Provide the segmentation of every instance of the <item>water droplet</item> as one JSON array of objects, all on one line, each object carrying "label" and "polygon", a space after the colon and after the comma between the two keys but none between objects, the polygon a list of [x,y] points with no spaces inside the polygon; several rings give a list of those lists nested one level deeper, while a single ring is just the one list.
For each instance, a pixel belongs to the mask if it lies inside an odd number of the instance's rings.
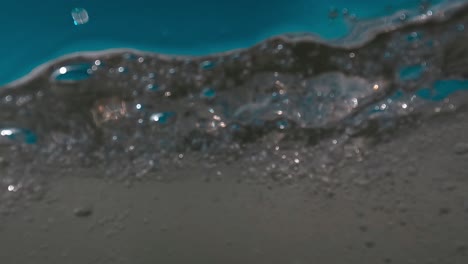
[{"label": "water droplet", "polygon": [[207,60],[208,61],[203,61],[200,65],[202,69],[207,70],[213,69],[215,65],[215,63],[211,61]]},{"label": "water droplet", "polygon": [[156,122],[160,124],[166,124],[172,119],[175,117],[175,113],[173,112],[163,112],[159,113],[155,113],[150,116],[150,120],[154,122]]},{"label": "water droplet", "polygon": [[73,8],[71,12],[71,15],[74,21],[75,26],[76,25],[80,25],[88,23],[89,19],[88,11],[83,8]]},{"label": "water droplet", "polygon": [[91,76],[92,72],[92,65],[88,63],[82,63],[80,64],[76,64],[63,66],[57,69],[53,72],[51,77],[56,81],[66,82],[70,82],[86,80],[87,79]]},{"label": "water droplet", "polygon": [[414,65],[406,67],[405,67],[400,70],[399,75],[400,79],[404,81],[406,81],[415,80],[420,78],[424,71],[424,67],[421,65]]},{"label": "water droplet", "polygon": [[117,70],[119,73],[123,73],[127,71],[128,70],[124,67],[121,66],[117,68]]},{"label": "water droplet", "polygon": [[155,84],[149,84],[146,86],[146,90],[154,92],[154,91],[158,91],[159,90],[159,86]]},{"label": "water droplet", "polygon": [[277,128],[282,129],[280,130],[287,129],[289,126],[289,122],[286,120],[280,120],[276,122],[276,124]]},{"label": "water droplet", "polygon": [[407,14],[406,13],[402,13],[399,15],[399,19],[402,21],[405,21],[407,18]]},{"label": "water droplet", "polygon": [[213,99],[216,95],[216,93],[214,89],[210,88],[205,88],[201,93],[200,97],[202,98],[209,99]]},{"label": "water droplet", "polygon": [[407,36],[407,40],[410,42],[412,42],[420,40],[422,37],[420,33],[416,32],[413,32]]},{"label": "water droplet", "polygon": [[9,128],[2,128],[4,129],[0,129],[0,145],[4,142],[10,143],[13,141],[15,141],[28,144],[34,144],[37,142],[37,138],[36,134],[31,131],[27,129]]},{"label": "water droplet", "polygon": [[357,98],[352,98],[351,101],[351,105],[354,109],[355,108],[358,106],[358,102],[359,103]]}]

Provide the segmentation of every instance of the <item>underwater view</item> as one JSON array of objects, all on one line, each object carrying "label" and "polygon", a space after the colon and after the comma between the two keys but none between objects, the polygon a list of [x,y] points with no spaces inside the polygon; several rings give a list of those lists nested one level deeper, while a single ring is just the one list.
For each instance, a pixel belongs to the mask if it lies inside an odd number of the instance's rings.
[{"label": "underwater view", "polygon": [[451,0],[345,1],[277,0],[255,3],[244,0],[225,2],[213,0],[161,2],[128,1],[46,0],[32,3],[25,10],[23,2],[6,4],[0,19],[4,39],[0,44],[0,196],[0,260],[6,263],[292,263],[351,263],[468,264],[468,33],[468,1]]}]

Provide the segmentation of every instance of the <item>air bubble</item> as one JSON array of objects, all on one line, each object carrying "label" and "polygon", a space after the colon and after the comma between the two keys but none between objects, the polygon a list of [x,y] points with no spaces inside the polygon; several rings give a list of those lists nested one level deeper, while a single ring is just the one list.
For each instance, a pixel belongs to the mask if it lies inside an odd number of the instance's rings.
[{"label": "air bubble", "polygon": [[85,24],[89,22],[89,16],[87,10],[83,8],[74,8],[73,10],[72,8],[71,15],[72,17],[75,25],[81,25]]},{"label": "air bubble", "polygon": [[82,81],[87,79],[91,77],[93,68],[91,64],[87,63],[81,63],[79,64],[75,64],[62,66],[58,68],[52,73],[51,78],[56,81],[63,82],[71,82]]},{"label": "air bubble", "polygon": [[4,144],[3,143],[7,144],[17,142],[19,143],[34,144],[37,142],[37,138],[36,134],[31,131],[27,129],[11,128],[2,128],[4,129],[0,129],[0,145]]},{"label": "air bubble", "polygon": [[211,99],[215,98],[216,94],[216,91],[214,89],[210,88],[206,88],[201,92],[200,97],[206,99]]},{"label": "air bubble", "polygon": [[215,64],[214,62],[207,60],[208,61],[203,61],[200,65],[202,69],[206,70],[210,70],[214,68]]},{"label": "air bubble", "polygon": [[155,113],[150,116],[150,120],[159,124],[166,124],[174,118],[175,118],[175,113],[173,112],[162,112],[158,113]]}]

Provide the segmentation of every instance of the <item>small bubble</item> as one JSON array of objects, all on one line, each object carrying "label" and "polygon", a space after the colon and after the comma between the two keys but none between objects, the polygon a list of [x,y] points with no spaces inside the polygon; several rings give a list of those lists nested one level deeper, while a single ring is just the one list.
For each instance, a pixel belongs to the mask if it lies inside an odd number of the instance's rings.
[{"label": "small bubble", "polygon": [[420,33],[416,32],[414,32],[410,33],[407,37],[407,41],[411,42],[415,42],[416,41],[421,40],[422,37]]},{"label": "small bubble", "polygon": [[399,15],[399,18],[401,21],[405,21],[407,18],[407,14],[403,13]]},{"label": "small bubble", "polygon": [[88,23],[89,19],[88,11],[83,8],[73,8],[71,12],[71,15],[74,21],[75,26],[76,25],[80,25]]},{"label": "small bubble", "polygon": [[203,89],[203,90],[200,95],[201,98],[209,99],[213,99],[216,95],[216,91],[214,89],[210,88],[207,88]]},{"label": "small bubble", "polygon": [[356,98],[352,98],[351,101],[351,105],[354,109],[355,108],[358,106],[358,99]]},{"label": "small bubble", "polygon": [[155,113],[150,116],[150,120],[154,122],[156,122],[160,124],[167,124],[171,119],[175,117],[175,113],[173,112],[163,112],[159,113]]},{"label": "small bubble", "polygon": [[92,65],[89,63],[77,63],[79,64],[74,64],[62,66],[54,71],[51,76],[53,80],[57,81],[66,82],[81,81],[90,78],[93,71]]},{"label": "small bubble", "polygon": [[151,91],[157,91],[159,90],[159,86],[154,84],[149,84],[146,86],[146,90]]},{"label": "small bubble", "polygon": [[287,129],[289,126],[289,124],[287,120],[280,120],[276,122],[277,129],[278,128],[282,130]]},{"label": "small bubble", "polygon": [[209,70],[214,68],[215,64],[214,62],[207,60],[208,61],[203,61],[200,65],[201,68],[205,70]]}]

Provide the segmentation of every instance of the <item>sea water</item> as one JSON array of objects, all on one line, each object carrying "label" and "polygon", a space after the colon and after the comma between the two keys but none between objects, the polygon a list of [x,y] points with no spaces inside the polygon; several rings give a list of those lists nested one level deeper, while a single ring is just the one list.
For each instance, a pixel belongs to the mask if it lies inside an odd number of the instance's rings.
[{"label": "sea water", "polygon": [[[244,1],[225,6],[202,2],[196,7],[205,12],[194,18],[191,10],[181,10],[187,25],[167,25],[176,22],[169,3],[150,9],[132,1],[132,6],[113,9],[94,1],[67,9],[71,4],[59,4],[66,11],[59,13],[39,9],[26,16],[45,15],[63,34],[50,33],[39,25],[24,25],[55,44],[63,43],[64,48],[37,42],[19,43],[16,49],[6,43],[2,50],[12,48],[11,57],[2,64],[4,87],[0,89],[0,191],[7,199],[11,199],[11,192],[32,197],[42,192],[49,179],[43,172],[47,168],[105,168],[105,178],[128,181],[140,180],[158,175],[157,180],[172,180],[160,175],[158,171],[175,170],[186,163],[198,163],[208,170],[216,170],[217,166],[235,163],[247,167],[238,177],[243,181],[290,183],[312,178],[329,176],[335,166],[346,160],[362,160],[368,142],[378,141],[387,131],[438,114],[455,112],[466,105],[468,51],[466,30],[468,7],[464,1],[449,1],[431,5],[426,1],[407,6],[405,1],[394,2],[386,9],[369,7],[374,18],[366,18],[364,9],[347,8],[348,3],[343,1],[318,11],[310,4],[298,1],[298,5],[285,6],[281,1],[270,1],[268,5],[246,10]],[[77,52],[49,61],[22,78],[11,80],[7,78],[40,61],[50,56],[62,55],[72,51]],[[214,20],[214,14],[225,11],[233,12],[219,26]],[[126,12],[141,13],[141,17],[126,16]],[[131,28],[131,19],[136,19],[139,28]],[[272,13],[266,17],[251,17],[259,13]],[[63,18],[52,22],[54,14]],[[113,50],[85,51],[119,47]],[[153,50],[169,51],[160,54]],[[309,18],[319,15],[324,19]],[[291,21],[286,24],[273,21]],[[136,45],[123,45],[127,41]]]}]

